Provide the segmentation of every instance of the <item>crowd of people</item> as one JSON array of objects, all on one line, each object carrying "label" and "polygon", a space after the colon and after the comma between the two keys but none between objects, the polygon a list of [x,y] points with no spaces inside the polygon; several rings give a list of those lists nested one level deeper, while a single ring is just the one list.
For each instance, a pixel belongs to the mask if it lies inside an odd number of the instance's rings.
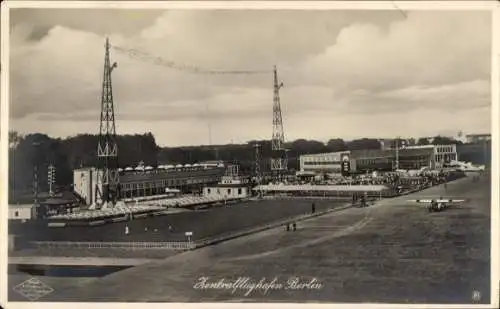
[{"label": "crowd of people", "polygon": [[404,171],[402,170],[390,172],[374,172],[370,174],[366,174],[354,175],[350,177],[343,177],[339,176],[326,178],[327,177],[318,177],[310,178],[307,182],[303,179],[297,179],[293,181],[288,181],[285,185],[313,185],[348,186],[384,186],[395,191],[399,194],[410,191],[416,190],[420,190],[440,184],[444,184],[448,182],[466,175],[462,172],[457,170],[449,169],[432,170],[428,169],[426,170],[414,170]]}]

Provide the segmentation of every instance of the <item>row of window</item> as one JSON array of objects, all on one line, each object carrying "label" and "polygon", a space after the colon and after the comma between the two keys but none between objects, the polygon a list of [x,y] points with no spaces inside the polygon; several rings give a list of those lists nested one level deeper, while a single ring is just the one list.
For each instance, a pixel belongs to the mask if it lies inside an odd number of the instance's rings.
[{"label": "row of window", "polygon": [[340,165],[341,163],[340,159],[339,161],[322,161],[316,162],[308,161],[302,163],[305,165]]},{"label": "row of window", "polygon": [[[227,194],[230,195],[231,195],[232,191],[232,190],[233,189],[230,188],[226,189]],[[242,194],[242,188],[238,188],[237,190],[237,194],[240,195]],[[216,190],[217,194],[221,194],[221,188],[217,188]],[[211,190],[212,190],[211,188],[207,188],[207,193],[210,194],[211,194]]]},{"label": "row of window", "polygon": [[341,170],[340,166],[337,168],[304,168],[303,171],[308,172],[329,172],[333,173],[340,172]]},{"label": "row of window", "polygon": [[[396,160],[395,156],[393,157],[383,157],[379,158],[361,159],[356,160],[357,165],[383,164],[393,163],[392,162]],[[423,162],[428,163],[430,159],[429,160],[429,156],[423,155],[417,155],[413,156],[403,156],[399,157],[399,162]]]},{"label": "row of window", "polygon": [[162,188],[172,186],[178,186],[192,184],[196,184],[209,183],[218,181],[218,177],[202,177],[204,178],[188,179],[172,179],[149,182],[125,183],[121,188],[126,190],[131,189],[133,190],[137,188],[139,189],[148,188],[152,188],[157,187]]},{"label": "row of window", "polygon": [[436,147],[436,152],[439,153],[454,153],[455,151],[454,147],[452,146],[440,146]]},{"label": "row of window", "polygon": [[[386,164],[390,163],[395,160],[395,155],[390,157],[368,158],[357,159],[356,162],[359,165]],[[428,163],[429,157],[425,155],[416,155],[414,156],[401,156],[399,159],[400,162],[405,161],[424,161]],[[307,162],[303,162],[303,166],[312,166],[333,165],[340,165],[342,161],[329,161],[313,162],[309,161]]]},{"label": "row of window", "polygon": [[439,154],[435,156],[436,163],[437,162],[442,162],[440,161],[448,162],[454,160],[458,159],[457,158],[456,154],[445,154],[443,155]]},{"label": "row of window", "polygon": [[391,162],[393,160],[389,158],[371,158],[369,159],[360,159],[356,160],[356,164],[360,166],[366,165],[383,164],[387,164]]}]

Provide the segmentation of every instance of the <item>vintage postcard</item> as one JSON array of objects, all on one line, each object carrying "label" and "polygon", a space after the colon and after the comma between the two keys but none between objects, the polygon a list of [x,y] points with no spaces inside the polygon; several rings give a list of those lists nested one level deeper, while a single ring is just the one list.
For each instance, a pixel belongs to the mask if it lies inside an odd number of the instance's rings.
[{"label": "vintage postcard", "polygon": [[498,306],[498,97],[498,23],[495,2],[342,2],[170,2],[8,2],[2,4],[2,275],[2,306],[32,306],[55,302],[71,303],[199,303],[336,304],[367,304]]}]

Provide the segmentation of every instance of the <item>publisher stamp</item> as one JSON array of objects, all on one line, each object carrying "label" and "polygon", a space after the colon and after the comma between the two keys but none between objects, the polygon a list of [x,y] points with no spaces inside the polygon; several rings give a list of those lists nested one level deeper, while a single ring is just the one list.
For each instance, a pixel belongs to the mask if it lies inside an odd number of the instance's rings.
[{"label": "publisher stamp", "polygon": [[55,290],[37,278],[32,278],[25,281],[14,287],[13,290],[28,299],[34,301],[39,299],[53,292]]},{"label": "publisher stamp", "polygon": [[229,291],[233,294],[241,292],[245,296],[250,296],[251,294],[259,292],[265,295],[273,291],[282,290],[309,290],[311,291],[323,289],[324,285],[318,278],[307,278],[295,277],[281,278],[277,277],[269,278],[264,277],[258,279],[247,277],[239,277],[235,279],[222,278],[216,279],[208,277],[199,277],[193,286],[194,289],[199,290],[225,290]]}]

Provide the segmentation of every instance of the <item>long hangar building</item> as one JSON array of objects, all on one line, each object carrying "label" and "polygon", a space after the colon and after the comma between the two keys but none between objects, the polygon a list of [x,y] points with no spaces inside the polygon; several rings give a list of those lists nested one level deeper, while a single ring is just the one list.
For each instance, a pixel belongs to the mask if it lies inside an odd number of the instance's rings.
[{"label": "long hangar building", "polygon": [[[124,169],[120,169],[120,180],[122,196],[126,198],[138,197],[165,194],[167,188],[174,189],[178,189],[182,192],[201,192],[202,188],[206,186],[218,183],[225,172],[224,164],[221,162],[208,162],[203,164],[169,165],[161,165],[156,168],[140,164],[136,168],[128,167]],[[96,188],[98,172],[97,168],[82,168],[74,170],[73,175],[74,190],[89,205],[93,203],[96,195]]]},{"label": "long hangar building", "polygon": [[[300,156],[300,173],[307,174],[311,174],[330,173],[334,174],[341,173],[341,157],[346,154],[349,154],[350,168],[351,172],[359,173],[377,170],[380,171],[389,171],[393,169],[396,161],[396,153],[395,149],[377,149],[375,150],[358,150],[306,155]],[[399,169],[420,169],[424,167],[428,167],[433,169],[443,167],[444,164],[457,159],[456,145],[427,145],[423,146],[411,146],[399,149],[398,153]]]}]

